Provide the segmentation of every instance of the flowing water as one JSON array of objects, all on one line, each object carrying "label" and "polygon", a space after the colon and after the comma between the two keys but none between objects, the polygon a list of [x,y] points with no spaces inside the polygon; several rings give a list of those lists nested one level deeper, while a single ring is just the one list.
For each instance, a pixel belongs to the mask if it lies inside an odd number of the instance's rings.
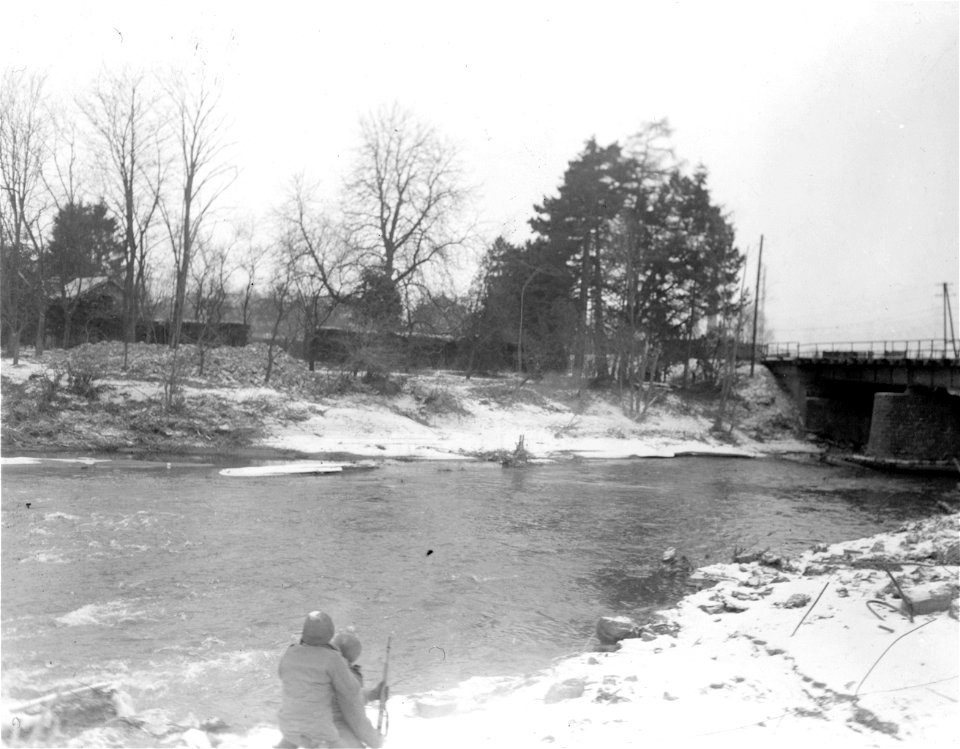
[{"label": "flowing water", "polygon": [[938,511],[935,501],[955,480],[883,475],[863,469],[787,461],[687,458],[557,464],[513,469],[474,464],[401,464],[320,477],[226,478],[216,465],[171,464],[117,459],[90,467],[67,463],[4,467],[2,478],[2,686],[6,697],[26,698],[63,685],[112,680],[132,696],[138,709],[162,708],[172,719],[222,717],[235,731],[274,720],[280,694],[276,668],[282,649],[297,637],[304,613],[319,608],[330,612],[338,626],[355,625],[363,641],[367,683],[377,682],[388,635],[392,635],[391,670],[394,694],[446,687],[475,675],[515,674],[546,667],[552,658],[584,649],[598,615],[626,613],[641,616],[675,602],[684,592],[683,576],[663,574],[658,561],[668,546],[698,565],[728,560],[735,546],[795,554],[817,543],[867,536]]}]

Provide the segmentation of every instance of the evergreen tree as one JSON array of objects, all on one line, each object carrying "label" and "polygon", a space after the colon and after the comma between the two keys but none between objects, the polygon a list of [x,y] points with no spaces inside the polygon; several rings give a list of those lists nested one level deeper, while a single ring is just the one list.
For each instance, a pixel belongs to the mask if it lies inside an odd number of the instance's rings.
[{"label": "evergreen tree", "polygon": [[568,296],[574,281],[572,274],[543,241],[530,242],[522,246],[514,245],[499,237],[490,248],[483,260],[477,296],[478,301],[470,323],[472,346],[471,356],[477,366],[483,368],[511,366],[519,370],[537,371],[565,369],[570,348],[570,333],[576,322],[574,306]]},{"label": "evergreen tree", "polygon": [[111,315],[110,309],[102,309],[96,304],[78,316],[78,312],[85,303],[82,295],[105,276],[118,282],[123,269],[124,247],[119,235],[119,223],[110,215],[104,201],[89,205],[81,201],[67,203],[60,208],[54,220],[51,239],[48,245],[49,271],[59,301],[51,307],[50,332],[60,340],[61,345],[68,346],[72,344],[74,323],[92,315]]},{"label": "evergreen tree", "polygon": [[578,313],[574,361],[574,370],[583,375],[588,344],[592,342],[596,375],[602,378],[608,375],[607,363],[604,265],[614,219],[622,209],[625,195],[624,186],[629,174],[618,143],[601,147],[591,138],[578,158],[569,163],[558,196],[545,198],[541,206],[534,206],[538,215],[529,224],[545,243],[550,265],[556,266],[561,262],[576,270],[577,287],[570,290]]},{"label": "evergreen tree", "polygon": [[370,329],[383,332],[394,331],[399,327],[403,310],[402,298],[395,282],[383,268],[366,268],[361,271],[361,282],[357,297],[357,305],[365,325]]},{"label": "evergreen tree", "polygon": [[510,364],[510,352],[516,326],[520,288],[519,280],[521,249],[498,236],[482,259],[476,288],[474,295],[476,302],[467,326],[470,343],[468,370],[500,369]]},{"label": "evergreen tree", "polygon": [[51,273],[60,279],[61,284],[65,285],[76,279],[104,276],[116,277],[122,270],[123,248],[118,235],[119,228],[116,220],[108,214],[107,206],[102,201],[95,204],[86,204],[81,201],[76,203],[70,202],[61,207],[55,219],[48,250]]},{"label": "evergreen tree", "polygon": [[734,243],[734,231],[720,208],[712,203],[707,184],[707,171],[701,166],[691,178],[674,170],[649,198],[644,214],[644,222],[630,238],[643,246],[632,255],[636,260],[636,269],[622,289],[632,327],[657,344],[680,340],[687,341],[683,361],[688,361],[692,352],[692,343],[706,320],[729,310],[737,293],[737,281],[743,260]]},{"label": "evergreen tree", "polygon": [[622,382],[644,380],[657,368],[658,352],[670,347],[676,360],[690,359],[694,340],[702,336],[704,327],[717,315],[729,315],[735,307],[742,258],[734,243],[734,230],[721,208],[713,203],[707,184],[707,170],[701,166],[690,176],[681,172],[664,140],[670,135],[665,121],[649,125],[630,141],[626,153],[615,143],[601,148],[592,138],[578,157],[569,163],[556,197],[546,197],[529,223],[538,236],[521,248],[498,238],[485,258],[474,328],[488,339],[513,350],[517,369],[564,368],[572,352],[576,374],[586,374],[587,353],[593,351],[593,375],[602,380],[614,371]]}]

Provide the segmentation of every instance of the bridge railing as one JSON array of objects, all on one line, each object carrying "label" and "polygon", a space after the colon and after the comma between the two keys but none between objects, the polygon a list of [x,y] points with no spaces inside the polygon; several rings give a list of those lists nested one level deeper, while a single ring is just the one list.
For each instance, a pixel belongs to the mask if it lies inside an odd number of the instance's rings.
[{"label": "bridge railing", "polygon": [[960,358],[957,353],[960,349],[960,340],[954,341],[939,339],[913,339],[909,340],[865,341],[818,343],[781,342],[764,344],[762,356],[766,358],[779,359],[833,359],[838,360],[907,359],[939,360]]}]

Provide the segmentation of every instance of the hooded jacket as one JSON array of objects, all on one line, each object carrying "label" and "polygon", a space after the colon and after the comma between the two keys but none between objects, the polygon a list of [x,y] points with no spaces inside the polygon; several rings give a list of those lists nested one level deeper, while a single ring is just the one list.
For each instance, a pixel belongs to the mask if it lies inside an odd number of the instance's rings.
[{"label": "hooded jacket", "polygon": [[340,652],[329,645],[333,634],[333,625],[328,616],[313,611],[305,621],[303,637],[300,643],[288,647],[280,660],[279,673],[282,684],[282,700],[278,720],[280,729],[284,736],[293,741],[335,743],[340,735],[334,723],[334,702],[339,709],[344,721],[359,739],[369,746],[381,747],[382,737],[373,727],[365,713],[361,693],[356,679]]}]

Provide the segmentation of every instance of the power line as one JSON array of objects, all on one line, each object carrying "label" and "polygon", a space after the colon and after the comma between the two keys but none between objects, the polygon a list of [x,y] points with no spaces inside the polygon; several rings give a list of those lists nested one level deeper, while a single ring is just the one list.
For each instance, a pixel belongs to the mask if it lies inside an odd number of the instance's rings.
[{"label": "power line", "polygon": [[[938,320],[942,312],[943,324],[943,337],[945,341],[955,339],[956,335],[952,318],[952,302],[950,288],[955,285],[949,282],[937,284],[938,292],[935,297],[938,302],[942,302],[937,310],[931,304],[920,309],[914,303],[898,312],[889,305],[885,314],[872,316],[868,319],[844,321],[829,325],[800,325],[787,328],[774,325],[771,326],[778,335],[788,336],[793,333],[811,334],[820,331],[849,331],[853,329],[866,328],[874,330],[885,327],[910,328],[926,328],[926,337],[938,337]],[[908,299],[899,299],[900,304],[909,303]],[[913,283],[909,288],[918,288]],[[929,300],[933,300],[934,296],[930,294]],[[899,286],[906,287],[907,283]],[[912,335],[905,337],[916,337]]]}]

